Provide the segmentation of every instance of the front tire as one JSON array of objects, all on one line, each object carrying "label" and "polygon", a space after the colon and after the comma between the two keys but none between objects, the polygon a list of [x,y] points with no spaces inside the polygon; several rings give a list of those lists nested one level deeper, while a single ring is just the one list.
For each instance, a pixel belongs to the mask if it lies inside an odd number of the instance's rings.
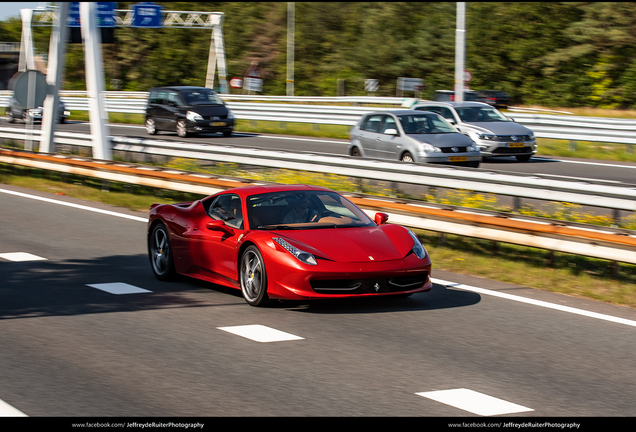
[{"label": "front tire", "polygon": [[181,119],[177,121],[176,129],[178,137],[184,138],[188,137],[189,134],[186,127],[186,121],[185,119]]},{"label": "front tire", "polygon": [[9,108],[6,112],[7,121],[10,123],[14,123],[15,119],[11,110]]},{"label": "front tire", "polygon": [[254,246],[249,246],[244,252],[241,257],[240,264],[240,271],[239,276],[242,295],[248,304],[252,306],[264,306],[269,302],[269,298],[267,294],[267,277],[264,262],[260,251]]},{"label": "front tire", "polygon": [[413,156],[408,152],[406,152],[402,155],[401,160],[402,162],[413,163],[414,161]]},{"label": "front tire", "polygon": [[517,161],[522,162],[526,162],[530,160],[531,156],[532,155],[517,155],[519,156],[515,156],[517,160]]},{"label": "front tire", "polygon": [[350,155],[353,157],[362,157],[362,155],[360,149],[357,147],[353,147],[351,150]]},{"label": "front tire", "polygon": [[175,275],[174,260],[167,228],[163,223],[158,223],[152,230],[148,240],[148,248],[152,271],[157,279],[164,281],[172,279]]}]

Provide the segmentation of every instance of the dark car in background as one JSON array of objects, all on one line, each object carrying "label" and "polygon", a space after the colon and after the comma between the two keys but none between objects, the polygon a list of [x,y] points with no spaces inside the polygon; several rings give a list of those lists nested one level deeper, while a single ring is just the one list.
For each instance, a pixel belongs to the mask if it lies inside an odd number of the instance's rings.
[{"label": "dark car in background", "polygon": [[[455,92],[452,90],[436,90],[435,95],[435,101],[446,102],[455,101]],[[464,93],[464,101],[475,101],[477,98],[477,92],[470,90],[466,90]]]},{"label": "dark car in background", "polygon": [[190,86],[172,86],[154,88],[150,90],[146,114],[146,133],[153,135],[160,131],[175,131],[179,137],[183,137],[204,132],[222,132],[224,136],[230,136],[233,130],[235,122],[234,116],[216,92],[210,88]]},{"label": "dark car in background", "polygon": [[492,90],[477,90],[477,96],[475,100],[479,102],[485,103],[499,109],[507,109],[509,105],[510,101],[510,96],[506,93],[502,91]]},{"label": "dark car in background", "polygon": [[[32,118],[34,122],[41,122],[43,117],[43,107],[28,109],[21,106],[18,102],[15,97],[11,97],[9,101],[9,105],[6,110],[6,115],[8,123],[13,123],[17,120],[21,120],[25,122]],[[71,113],[65,109],[65,104],[60,99],[58,111],[58,120],[60,123],[64,123]]]}]

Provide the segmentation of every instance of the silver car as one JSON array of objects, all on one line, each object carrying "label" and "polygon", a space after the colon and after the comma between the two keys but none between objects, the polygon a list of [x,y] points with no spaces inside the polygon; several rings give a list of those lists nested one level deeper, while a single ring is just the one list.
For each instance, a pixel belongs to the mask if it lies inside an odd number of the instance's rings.
[{"label": "silver car", "polygon": [[451,124],[435,113],[410,110],[391,110],[371,113],[362,116],[356,125],[350,130],[350,140],[349,155],[354,156],[422,163],[434,163],[453,164],[478,168],[481,161],[481,156],[478,145],[468,137],[462,134]]},{"label": "silver car", "polygon": [[528,161],[537,151],[537,144],[533,131],[517,123],[505,116],[495,108],[487,104],[479,102],[434,102],[418,102],[411,109],[434,112],[442,116],[457,128],[461,132],[475,141],[479,146],[484,157],[495,156],[515,156],[518,161]]}]

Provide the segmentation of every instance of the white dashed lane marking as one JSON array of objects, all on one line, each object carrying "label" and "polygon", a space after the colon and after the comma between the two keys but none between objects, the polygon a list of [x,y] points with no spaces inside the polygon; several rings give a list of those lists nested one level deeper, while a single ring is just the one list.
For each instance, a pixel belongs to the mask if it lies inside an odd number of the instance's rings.
[{"label": "white dashed lane marking", "polygon": [[291,334],[261,325],[241,325],[243,326],[222,327],[218,327],[218,329],[240,336],[259,342],[273,342],[295,340],[302,340],[304,338]]},{"label": "white dashed lane marking", "polygon": [[118,295],[125,294],[150,293],[151,291],[131,285],[124,283],[118,282],[113,283],[87,284],[87,286],[101,290],[109,293]]},{"label": "white dashed lane marking", "polygon": [[5,260],[14,262],[33,261],[45,260],[47,259],[39,256],[24,252],[13,252],[11,253],[4,253],[0,254],[0,258]]},{"label": "white dashed lane marking", "polygon": [[5,402],[1,400],[0,401],[0,417],[27,417],[27,415],[12,406]]},{"label": "white dashed lane marking", "polygon": [[455,389],[415,393],[418,395],[482,416],[491,416],[533,411],[533,409],[529,408],[471,390],[461,388]]}]

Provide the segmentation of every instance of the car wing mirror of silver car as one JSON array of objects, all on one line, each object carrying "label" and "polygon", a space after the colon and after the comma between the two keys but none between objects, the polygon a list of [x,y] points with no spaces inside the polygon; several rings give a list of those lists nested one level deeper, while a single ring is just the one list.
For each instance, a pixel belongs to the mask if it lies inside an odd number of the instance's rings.
[{"label": "car wing mirror of silver car", "polygon": [[387,129],[383,132],[386,134],[391,135],[399,135],[397,130],[393,128],[389,129]]}]

